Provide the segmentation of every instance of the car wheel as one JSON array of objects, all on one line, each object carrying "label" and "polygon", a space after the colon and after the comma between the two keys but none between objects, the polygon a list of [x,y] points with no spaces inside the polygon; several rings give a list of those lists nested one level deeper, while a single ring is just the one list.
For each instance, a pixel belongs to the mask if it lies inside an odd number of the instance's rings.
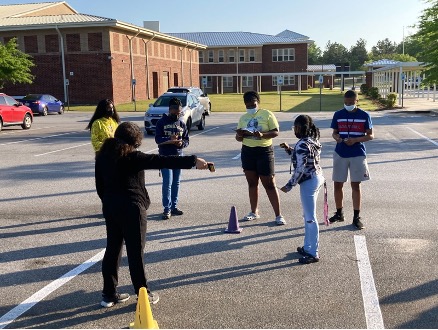
[{"label": "car wheel", "polygon": [[61,105],[60,110],[58,113],[59,115],[60,113],[60,115],[64,113],[64,106],[62,106]]},{"label": "car wheel", "polygon": [[1,119],[0,120],[0,131],[1,131],[3,127],[3,123]]},{"label": "car wheel", "polygon": [[202,115],[201,120],[197,127],[198,127],[198,130],[204,130],[205,126],[205,117],[206,116]]},{"label": "car wheel", "polygon": [[187,129],[188,132],[192,131],[191,130],[192,121],[190,117],[187,121],[186,125]]},{"label": "car wheel", "polygon": [[42,116],[47,116],[48,112],[48,111],[47,107],[44,107],[41,113]]},{"label": "car wheel", "polygon": [[30,129],[32,124],[32,119],[30,115],[28,114],[26,114],[23,120],[23,124],[21,125],[23,129]]}]

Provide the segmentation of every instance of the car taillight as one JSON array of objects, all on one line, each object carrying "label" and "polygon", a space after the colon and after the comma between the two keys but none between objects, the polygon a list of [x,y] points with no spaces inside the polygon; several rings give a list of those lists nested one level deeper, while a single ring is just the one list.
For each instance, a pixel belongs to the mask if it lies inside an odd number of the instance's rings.
[{"label": "car taillight", "polygon": [[40,104],[40,101],[36,101],[33,103],[37,104]]}]

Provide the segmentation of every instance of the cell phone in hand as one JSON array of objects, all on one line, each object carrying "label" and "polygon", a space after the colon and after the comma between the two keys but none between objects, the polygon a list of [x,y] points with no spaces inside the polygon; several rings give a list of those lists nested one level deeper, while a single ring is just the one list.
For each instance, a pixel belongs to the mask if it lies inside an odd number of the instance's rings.
[{"label": "cell phone in hand", "polygon": [[282,148],[287,148],[286,143],[280,143],[279,147],[280,146]]},{"label": "cell phone in hand", "polygon": [[215,172],[215,168],[214,163],[208,162],[207,165],[210,172]]}]

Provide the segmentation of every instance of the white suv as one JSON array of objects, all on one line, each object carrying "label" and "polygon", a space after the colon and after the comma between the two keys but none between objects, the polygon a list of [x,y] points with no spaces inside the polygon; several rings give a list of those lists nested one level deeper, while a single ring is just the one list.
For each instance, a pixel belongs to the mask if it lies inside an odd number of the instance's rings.
[{"label": "white suv", "polygon": [[178,93],[185,93],[189,92],[192,93],[197,96],[200,102],[204,107],[204,111],[205,115],[210,115],[211,111],[211,103],[207,93],[204,93],[200,88],[196,87],[172,87],[167,90],[167,92]]}]

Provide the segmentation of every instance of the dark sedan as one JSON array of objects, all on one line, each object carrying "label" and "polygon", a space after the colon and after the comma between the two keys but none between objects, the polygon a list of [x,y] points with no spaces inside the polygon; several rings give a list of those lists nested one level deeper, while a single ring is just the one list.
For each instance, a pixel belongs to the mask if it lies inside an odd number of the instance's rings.
[{"label": "dark sedan", "polygon": [[29,94],[20,100],[20,101],[31,109],[34,114],[39,114],[45,117],[48,113],[55,112],[53,113],[63,114],[64,108],[63,102],[51,95],[47,94]]}]

